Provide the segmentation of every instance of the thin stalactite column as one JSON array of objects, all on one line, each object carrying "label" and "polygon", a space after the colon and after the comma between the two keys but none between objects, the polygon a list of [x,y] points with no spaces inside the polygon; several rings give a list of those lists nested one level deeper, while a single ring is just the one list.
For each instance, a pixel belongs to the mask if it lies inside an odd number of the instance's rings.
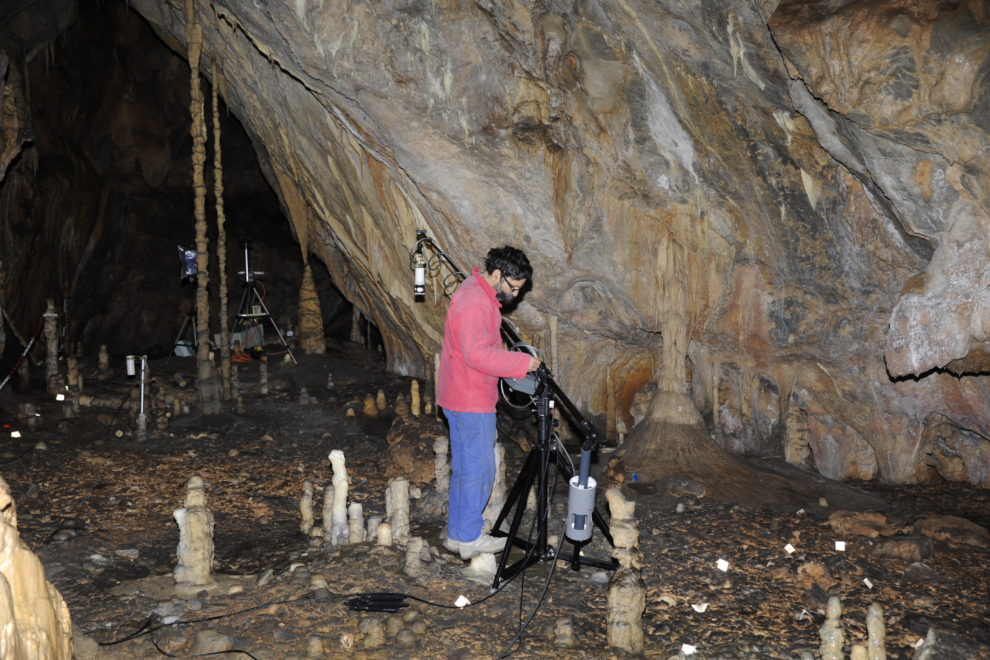
[{"label": "thin stalactite column", "polygon": [[204,177],[206,130],[204,111],[204,100],[200,84],[199,64],[202,47],[202,28],[195,21],[193,0],[186,0],[186,34],[190,68],[191,96],[190,110],[192,116],[194,209],[197,252],[197,281],[196,304],[198,324],[197,329],[197,387],[201,414],[215,414],[221,411],[220,388],[210,356],[209,323],[210,317],[207,287],[209,279],[208,272],[208,249],[205,210],[206,191]]},{"label": "thin stalactite column", "polygon": [[219,119],[218,96],[219,79],[215,60],[211,62],[212,87],[212,101],[214,136],[214,176],[218,237],[217,252],[218,256],[220,308],[220,361],[224,400],[231,400],[231,371],[230,340],[228,322],[228,292],[226,266],[226,243],[221,154],[221,132]]}]

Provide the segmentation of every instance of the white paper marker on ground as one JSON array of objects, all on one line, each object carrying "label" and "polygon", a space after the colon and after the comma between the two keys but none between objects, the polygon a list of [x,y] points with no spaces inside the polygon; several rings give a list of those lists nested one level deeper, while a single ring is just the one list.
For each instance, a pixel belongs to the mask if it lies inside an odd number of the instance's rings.
[{"label": "white paper marker on ground", "polygon": [[728,570],[729,566],[729,562],[723,559],[719,559],[717,563],[717,568],[724,572]]},{"label": "white paper marker on ground", "polygon": [[864,578],[863,583],[868,587],[866,588],[872,589],[874,585],[873,584],[868,578]]},{"label": "white paper marker on ground", "polygon": [[795,548],[790,544],[787,544],[784,548],[787,553],[791,554],[795,552]]},{"label": "white paper marker on ground", "polygon": [[700,604],[692,604],[692,607],[696,612],[703,613],[705,612],[708,606],[708,603],[704,603]]},{"label": "white paper marker on ground", "polygon": [[461,594],[455,602],[455,606],[463,608],[465,606],[470,604],[470,600]]},{"label": "white paper marker on ground", "polygon": [[681,651],[686,655],[693,655],[696,651],[696,647],[688,644],[682,644]]},{"label": "white paper marker on ground", "polygon": [[835,543],[835,547],[837,551],[844,552],[846,548],[845,546],[846,546],[845,542],[841,541],[836,541]]}]

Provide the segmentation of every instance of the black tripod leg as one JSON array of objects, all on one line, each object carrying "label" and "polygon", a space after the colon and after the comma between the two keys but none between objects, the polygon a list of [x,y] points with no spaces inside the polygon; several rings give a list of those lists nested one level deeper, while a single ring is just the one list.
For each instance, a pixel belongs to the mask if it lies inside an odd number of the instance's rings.
[{"label": "black tripod leg", "polygon": [[[500,585],[506,568],[513,543],[516,539],[525,509],[526,502],[524,498],[533,482],[535,474],[533,470],[524,468],[524,472],[517,479],[512,491],[513,497],[507,500],[497,521],[498,525],[515,501],[516,508],[507,537],[506,544],[502,552],[493,582],[493,588],[497,589]],[[526,467],[530,467],[537,461],[533,451],[527,459]]]},{"label": "black tripod leg", "polygon": [[513,504],[524,490],[528,490],[528,485],[532,483],[531,476],[527,484],[523,483],[531,472],[536,459],[536,451],[531,451],[528,456],[512,488],[506,498],[506,500],[493,526],[492,536],[499,537],[505,535],[500,529],[501,525],[508,516]]}]

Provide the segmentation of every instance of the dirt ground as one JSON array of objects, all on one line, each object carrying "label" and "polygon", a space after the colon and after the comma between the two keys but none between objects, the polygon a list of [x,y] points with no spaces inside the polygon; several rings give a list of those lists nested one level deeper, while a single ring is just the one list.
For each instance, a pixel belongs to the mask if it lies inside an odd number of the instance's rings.
[{"label": "dirt ground", "polygon": [[[128,406],[108,428],[113,409],[84,408],[70,420],[37,380],[28,391],[10,387],[0,395],[0,469],[17,501],[22,539],[41,557],[49,579],[65,597],[78,631],[99,644],[119,641],[149,622],[158,629],[117,645],[79,647],[78,657],[129,658],[185,657],[222,649],[241,650],[260,660],[299,658],[495,658],[507,648],[540,599],[551,563],[539,564],[485,602],[460,609],[451,606],[461,594],[474,603],[490,595],[490,587],[463,577],[464,562],[440,546],[442,519],[414,501],[411,531],[435,549],[423,575],[413,579],[402,573],[406,553],[368,543],[349,546],[316,545],[299,531],[299,500],[304,479],[313,481],[318,526],[323,487],[330,482],[329,450],[344,451],[351,482],[349,500],[363,503],[365,516],[384,515],[384,491],[397,455],[387,441],[398,393],[409,397],[410,379],[386,374],[377,353],[342,342],[324,356],[297,355],[299,366],[273,356],[269,364],[272,392],[262,396],[258,389],[259,361],[240,365],[244,407],[210,419],[179,413],[158,437],[137,443]],[[629,480],[625,496],[636,501],[647,591],[645,658],[670,658],[688,644],[697,648],[694,658],[819,658],[819,633],[829,595],[841,597],[846,644],[865,643],[867,608],[876,601],[885,611],[888,658],[910,658],[930,626],[990,646],[990,547],[979,533],[917,541],[914,524],[925,516],[957,516],[990,528],[987,492],[956,484],[907,488],[855,483],[882,508],[893,537],[838,536],[827,519],[836,509],[825,500],[783,510],[748,508],[689,495],[673,496],[665,487]],[[512,657],[606,658],[620,656],[606,644],[607,573],[586,567],[576,572],[559,561],[539,610],[513,650]],[[168,596],[179,533],[172,514],[182,504],[188,479],[201,475],[215,520],[215,568],[225,589],[186,600]],[[404,592],[448,608],[412,601],[404,616],[353,612],[336,595],[380,591]],[[510,486],[536,433],[531,421],[499,416]],[[152,362],[151,373],[168,395],[192,391],[193,357]],[[412,444],[405,456],[421,474],[432,474],[432,421],[423,416],[417,431],[400,440]],[[132,385],[121,376],[98,382],[93,358],[83,361],[86,395],[121,397]],[[362,416],[363,398],[382,389],[389,404],[377,419]],[[552,508],[551,534],[560,534],[567,496],[560,479]],[[380,618],[388,633],[383,646],[365,649],[369,619]],[[560,648],[553,627],[564,616],[573,622],[575,646]],[[312,599],[311,575],[323,573],[332,598]],[[38,425],[17,418],[18,403],[36,403]],[[609,558],[601,533],[597,532],[585,555]],[[191,377],[181,389],[172,376],[179,371]],[[417,485],[428,499],[433,485],[422,479]],[[314,400],[299,404],[302,386]],[[608,515],[603,491],[598,506]]]}]

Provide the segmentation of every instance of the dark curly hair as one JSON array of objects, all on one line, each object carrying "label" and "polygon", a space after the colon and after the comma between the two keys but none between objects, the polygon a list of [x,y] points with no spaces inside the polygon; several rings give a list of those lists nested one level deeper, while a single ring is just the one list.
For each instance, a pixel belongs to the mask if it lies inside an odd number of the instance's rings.
[{"label": "dark curly hair", "polygon": [[532,279],[533,269],[525,253],[518,249],[511,246],[505,246],[501,248],[493,248],[489,251],[485,261],[485,268],[489,274],[497,270],[501,271],[502,276],[513,280]]}]

